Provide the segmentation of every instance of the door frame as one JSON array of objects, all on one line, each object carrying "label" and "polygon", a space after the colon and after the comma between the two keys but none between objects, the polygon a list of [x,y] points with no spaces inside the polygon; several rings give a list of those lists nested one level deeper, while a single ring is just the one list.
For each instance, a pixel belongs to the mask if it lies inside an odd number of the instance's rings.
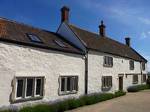
[{"label": "door frame", "polygon": [[123,74],[119,74],[118,77],[118,90],[123,91],[123,77],[124,75]]}]

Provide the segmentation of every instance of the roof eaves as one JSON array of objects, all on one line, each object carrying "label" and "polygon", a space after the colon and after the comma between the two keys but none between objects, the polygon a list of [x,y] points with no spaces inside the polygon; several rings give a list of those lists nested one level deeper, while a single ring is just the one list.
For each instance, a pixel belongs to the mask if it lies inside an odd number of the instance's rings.
[{"label": "roof eaves", "polygon": [[140,61],[139,62],[142,60],[138,60],[127,56],[123,56],[118,54],[107,52],[102,51],[97,49],[90,48],[86,48],[89,50],[87,51],[91,50],[102,53],[110,54],[113,55],[125,58],[132,59],[136,61]]},{"label": "roof eaves", "polygon": [[59,51],[63,52],[76,54],[83,55],[85,54],[82,52],[78,52],[69,50],[61,49],[54,48],[47,46],[43,46],[36,44],[28,43],[16,41],[2,38],[0,38],[0,41],[10,43],[14,43],[15,44],[27,46],[39,48],[45,49],[49,50],[47,49],[52,50]]}]

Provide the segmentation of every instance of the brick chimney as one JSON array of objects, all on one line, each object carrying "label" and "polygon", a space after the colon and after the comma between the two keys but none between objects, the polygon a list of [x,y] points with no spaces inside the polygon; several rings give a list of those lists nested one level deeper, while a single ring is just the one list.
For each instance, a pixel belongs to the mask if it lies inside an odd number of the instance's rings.
[{"label": "brick chimney", "polygon": [[126,45],[130,47],[130,38],[128,37],[125,38]]},{"label": "brick chimney", "polygon": [[70,10],[67,6],[63,6],[61,9],[61,23],[64,22],[69,22],[69,10]]},{"label": "brick chimney", "polygon": [[103,37],[105,36],[105,30],[106,26],[104,25],[103,21],[101,21],[101,25],[99,25],[99,35]]}]

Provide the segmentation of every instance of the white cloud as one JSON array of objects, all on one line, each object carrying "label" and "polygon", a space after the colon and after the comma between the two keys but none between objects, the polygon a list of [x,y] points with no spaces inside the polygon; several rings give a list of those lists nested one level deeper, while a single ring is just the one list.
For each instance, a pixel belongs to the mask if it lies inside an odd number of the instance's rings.
[{"label": "white cloud", "polygon": [[150,25],[150,19],[142,17],[139,17],[139,20],[143,23],[147,25]]},{"label": "white cloud", "polygon": [[141,39],[145,39],[150,38],[150,31],[146,32],[142,32],[140,38]]}]

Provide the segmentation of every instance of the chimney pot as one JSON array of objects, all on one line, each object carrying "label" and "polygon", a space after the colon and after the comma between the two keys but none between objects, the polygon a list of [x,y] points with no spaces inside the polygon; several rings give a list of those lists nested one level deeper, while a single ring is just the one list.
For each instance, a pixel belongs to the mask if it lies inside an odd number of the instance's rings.
[{"label": "chimney pot", "polygon": [[125,38],[126,44],[126,45],[130,47],[130,38],[128,37]]},{"label": "chimney pot", "polygon": [[63,6],[61,9],[61,22],[69,22],[69,10],[70,10],[67,6]]},{"label": "chimney pot", "polygon": [[104,25],[103,21],[101,21],[101,25],[99,25],[99,32],[100,36],[104,37],[105,35],[105,30],[106,26]]}]

